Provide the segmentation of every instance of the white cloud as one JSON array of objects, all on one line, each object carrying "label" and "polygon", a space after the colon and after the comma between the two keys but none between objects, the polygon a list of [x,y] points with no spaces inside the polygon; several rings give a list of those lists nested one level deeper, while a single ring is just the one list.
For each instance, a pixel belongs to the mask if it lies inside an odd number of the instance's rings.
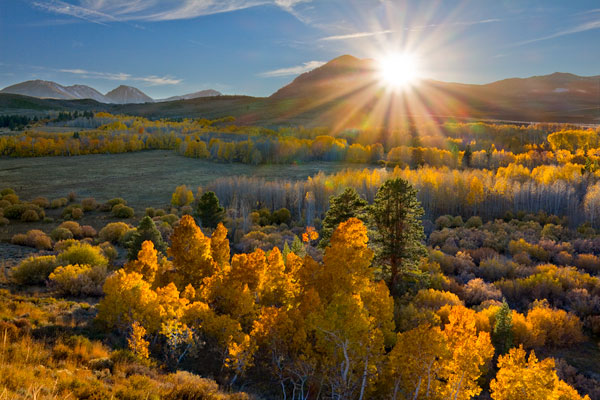
[{"label": "white cloud", "polygon": [[59,69],[58,71],[60,72],[78,75],[84,78],[91,79],[100,79],[116,81],[132,81],[145,82],[151,86],[166,85],[175,85],[181,83],[183,80],[167,76],[160,77],[155,75],[145,76],[132,76],[131,74],[123,73],[112,73],[92,71],[81,69]]},{"label": "white cloud", "polygon": [[319,61],[309,61],[297,66],[278,69],[264,72],[258,75],[265,77],[279,77],[297,75],[301,74],[319,67],[325,64],[325,62]]},{"label": "white cloud", "polygon": [[58,0],[39,0],[31,3],[37,7],[51,13],[66,15],[92,22],[102,24],[115,21],[160,21],[186,19],[191,19],[201,16],[229,12],[262,5],[274,5],[295,15],[294,7],[298,4],[312,0],[177,0],[172,1],[150,0],[72,0],[68,1]]},{"label": "white cloud", "polygon": [[375,36],[380,35],[387,34],[395,32],[394,30],[380,30],[382,31],[364,32],[359,32],[343,35],[337,35],[325,37],[318,39],[321,41],[327,41],[346,40],[360,38]]},{"label": "white cloud", "polygon": [[519,46],[537,42],[556,38],[564,36],[583,32],[591,30],[600,29],[600,19],[595,20],[580,24],[571,28],[556,32],[550,35],[545,36],[524,41],[516,43],[514,46]]}]

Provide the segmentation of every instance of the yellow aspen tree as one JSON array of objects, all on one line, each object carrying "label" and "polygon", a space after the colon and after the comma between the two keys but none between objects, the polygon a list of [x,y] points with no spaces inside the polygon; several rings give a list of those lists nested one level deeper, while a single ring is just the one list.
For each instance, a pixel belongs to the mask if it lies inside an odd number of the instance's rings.
[{"label": "yellow aspen tree", "polygon": [[146,332],[145,328],[136,321],[131,325],[131,331],[130,335],[128,339],[128,346],[132,353],[133,353],[140,359],[144,360],[149,358],[149,352],[148,350],[149,342],[144,339]]},{"label": "yellow aspen tree", "polygon": [[179,220],[179,225],[175,228],[171,237],[172,244],[167,253],[172,259],[172,264],[181,279],[181,283],[184,287],[191,283],[196,288],[200,287],[204,278],[213,275],[216,270],[216,264],[211,254],[210,239],[205,236],[190,215],[185,215]]},{"label": "yellow aspen tree", "polygon": [[491,397],[495,400],[576,400],[589,399],[588,395],[582,398],[573,388],[559,379],[556,373],[554,360],[550,358],[539,361],[532,350],[528,357],[522,346],[510,350],[508,354],[498,357],[498,371],[495,378],[490,382]]},{"label": "yellow aspen tree", "polygon": [[423,324],[409,331],[402,333],[398,333],[396,343],[388,357],[387,371],[384,378],[389,386],[388,390],[391,394],[391,399],[425,399],[434,398],[441,390],[442,383],[440,377],[444,366],[451,354],[446,338],[439,327],[433,327],[428,324]]},{"label": "yellow aspen tree", "polygon": [[444,376],[447,382],[443,391],[444,397],[453,400],[467,400],[479,394],[482,390],[477,381],[482,374],[485,366],[493,357],[494,349],[488,332],[477,332],[476,325],[476,312],[461,306],[453,306],[448,317],[449,321],[444,327],[443,333],[453,354],[445,367]]},{"label": "yellow aspen tree", "polygon": [[227,230],[222,223],[219,223],[212,235],[210,241],[211,253],[212,257],[221,269],[230,262],[230,250],[229,241],[227,238]]},{"label": "yellow aspen tree", "polygon": [[131,261],[125,264],[124,269],[128,272],[136,272],[142,274],[142,275],[146,281],[152,284],[154,282],[156,273],[158,270],[158,263],[157,252],[154,247],[154,242],[146,240],[142,243],[142,247],[137,256],[137,260]]}]

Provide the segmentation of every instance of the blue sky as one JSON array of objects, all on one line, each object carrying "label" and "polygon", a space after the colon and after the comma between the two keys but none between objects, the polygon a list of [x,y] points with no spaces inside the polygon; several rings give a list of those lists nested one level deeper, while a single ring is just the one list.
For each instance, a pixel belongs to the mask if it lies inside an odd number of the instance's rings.
[{"label": "blue sky", "polygon": [[121,84],[136,86],[151,96],[157,98],[214,88],[228,94],[269,95],[302,72],[343,54],[350,54],[362,58],[376,58],[393,51],[411,52],[418,57],[422,75],[434,79],[472,83],[484,83],[515,76],[522,77],[546,74],[557,71],[588,75],[600,75],[600,5],[599,1],[523,0],[253,0],[0,0],[0,87],[31,79],[53,80],[66,85],[78,83],[87,84],[105,92]]}]

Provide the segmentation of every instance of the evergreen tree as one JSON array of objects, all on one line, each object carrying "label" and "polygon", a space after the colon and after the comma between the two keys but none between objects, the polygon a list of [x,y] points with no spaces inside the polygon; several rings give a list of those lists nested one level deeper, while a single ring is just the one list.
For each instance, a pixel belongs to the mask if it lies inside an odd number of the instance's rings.
[{"label": "evergreen tree", "polygon": [[402,275],[414,273],[421,258],[426,255],[426,249],[422,242],[425,236],[421,219],[424,212],[416,196],[417,191],[406,181],[400,178],[385,181],[377,192],[374,203],[370,210],[370,217],[374,230],[372,234],[373,238],[372,242],[376,255],[376,260],[392,294],[399,295],[400,279]]},{"label": "evergreen tree", "polygon": [[285,260],[287,259],[287,255],[291,252],[293,251],[291,250],[287,240],[286,240],[284,244],[283,250],[282,253],[283,259]]},{"label": "evergreen tree", "polygon": [[472,152],[471,148],[469,144],[468,143],[464,151],[462,163],[463,167],[469,168],[471,166],[472,156]]},{"label": "evergreen tree", "polygon": [[368,202],[361,198],[354,188],[349,188],[344,189],[344,192],[337,196],[331,196],[329,200],[329,207],[322,224],[322,229],[320,233],[321,239],[319,243],[319,247],[324,248],[328,245],[332,234],[339,224],[353,217],[357,218],[365,222],[367,218],[366,209]]},{"label": "evergreen tree", "polygon": [[294,236],[294,237],[291,248],[291,252],[295,253],[296,255],[300,257],[304,257],[306,254],[306,248],[305,248],[303,243],[299,237],[298,236]]},{"label": "evergreen tree", "polygon": [[215,193],[210,191],[203,194],[198,201],[197,213],[203,227],[212,228],[216,228],[219,223],[223,221],[225,213],[224,208],[220,206],[219,200]]},{"label": "evergreen tree", "polygon": [[159,252],[166,254],[167,245],[164,241],[153,220],[149,216],[145,216],[140,222],[140,223],[133,234],[128,244],[128,258],[130,261],[136,259],[142,247],[142,243],[147,240],[153,242],[155,249]]},{"label": "evergreen tree", "polygon": [[512,312],[505,299],[501,308],[495,313],[495,323],[492,335],[492,341],[497,353],[501,355],[507,354],[513,344],[512,325]]}]

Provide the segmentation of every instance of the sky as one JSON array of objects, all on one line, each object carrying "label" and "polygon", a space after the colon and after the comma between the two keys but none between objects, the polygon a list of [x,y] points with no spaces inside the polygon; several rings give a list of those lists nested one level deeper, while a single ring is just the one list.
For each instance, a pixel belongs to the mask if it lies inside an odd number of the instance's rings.
[{"label": "sky", "polygon": [[229,94],[268,96],[300,74],[343,54],[377,59],[394,52],[411,53],[418,59],[420,75],[427,78],[466,83],[486,83],[506,78],[549,74],[556,71],[588,76],[600,74],[600,1],[590,0],[316,0],[0,0],[0,88],[30,79],[52,80],[64,85],[87,84],[104,93],[122,84],[135,86],[156,99],[211,88]]}]

